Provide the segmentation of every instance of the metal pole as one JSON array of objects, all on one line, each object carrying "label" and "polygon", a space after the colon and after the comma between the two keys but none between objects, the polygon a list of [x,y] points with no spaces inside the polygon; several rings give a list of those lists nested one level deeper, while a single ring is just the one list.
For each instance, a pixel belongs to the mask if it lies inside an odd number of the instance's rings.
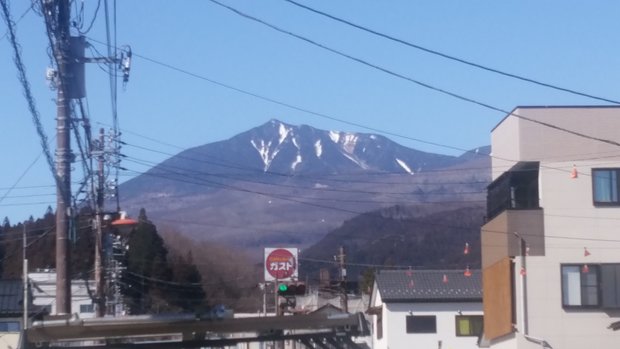
[{"label": "metal pole", "polygon": [[28,261],[26,257],[27,240],[26,237],[26,224],[24,224],[23,229],[23,310],[24,314],[23,315],[23,328],[24,330],[28,328]]},{"label": "metal pole", "polygon": [[70,163],[71,159],[70,138],[70,123],[69,116],[70,112],[69,97],[65,94],[69,89],[67,64],[70,57],[69,41],[70,33],[69,29],[70,15],[70,7],[69,0],[58,0],[57,4],[58,8],[57,29],[54,34],[56,38],[56,47],[55,51],[60,79],[57,92],[57,149],[56,153],[58,182],[57,189],[56,236],[56,273],[57,277],[56,284],[56,314],[67,314],[71,313],[70,274],[69,225],[70,193],[71,189],[70,182]]},{"label": "metal pole", "polygon": [[267,307],[266,302],[267,286],[267,282],[263,283],[263,316],[267,317]]},{"label": "metal pole", "polygon": [[338,257],[340,274],[341,292],[342,298],[341,297],[342,308],[344,312],[348,312],[348,297],[346,287],[346,277],[345,258],[344,247],[341,246],[339,249],[339,253]]},{"label": "metal pole", "polygon": [[279,301],[278,286],[279,288],[279,282],[277,279],[274,281],[274,285],[275,311],[275,315],[278,316],[282,315],[280,310]]}]

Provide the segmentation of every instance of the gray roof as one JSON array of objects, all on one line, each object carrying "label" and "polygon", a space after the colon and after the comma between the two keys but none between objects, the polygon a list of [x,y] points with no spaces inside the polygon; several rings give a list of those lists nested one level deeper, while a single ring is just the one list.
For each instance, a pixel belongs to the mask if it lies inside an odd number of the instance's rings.
[{"label": "gray roof", "polygon": [[21,280],[0,280],[0,316],[4,316],[18,314],[23,314],[23,288]]},{"label": "gray roof", "polygon": [[464,276],[464,270],[386,270],[377,273],[375,279],[383,302],[420,302],[424,301],[433,302],[472,301],[482,301],[481,275],[480,270],[471,270],[472,276]]}]

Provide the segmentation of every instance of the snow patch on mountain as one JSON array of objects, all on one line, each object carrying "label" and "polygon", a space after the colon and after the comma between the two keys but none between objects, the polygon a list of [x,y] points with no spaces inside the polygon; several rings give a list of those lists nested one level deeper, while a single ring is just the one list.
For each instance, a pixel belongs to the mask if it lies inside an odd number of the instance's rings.
[{"label": "snow patch on mountain", "polygon": [[291,165],[291,169],[294,170],[295,170],[298,165],[302,163],[302,158],[300,154],[298,153],[295,160]]},{"label": "snow patch on mountain", "polygon": [[292,141],[293,141],[294,146],[298,149],[300,149],[300,147],[296,137],[293,137]]},{"label": "snow patch on mountain", "polygon": [[251,140],[250,142],[252,145],[258,152],[263,162],[265,171],[268,170],[270,164],[277,154],[279,149],[275,148],[272,153],[271,149],[272,141],[268,141],[266,144],[264,140],[260,140],[260,144],[256,144],[255,140]]},{"label": "snow patch on mountain", "polygon": [[340,137],[340,132],[334,131],[329,131],[329,136],[332,141],[337,144],[339,143]]},{"label": "snow patch on mountain", "polygon": [[346,133],[344,137],[343,144],[342,146],[345,151],[350,154],[353,154],[358,138],[359,137],[355,134],[350,134]]},{"label": "snow patch on mountain", "polygon": [[368,165],[351,155],[346,153],[342,153],[344,156],[356,164],[363,169],[367,169],[369,168]]},{"label": "snow patch on mountain", "polygon": [[322,154],[322,146],[321,141],[319,138],[314,144],[315,152],[318,158],[320,158]]},{"label": "snow patch on mountain", "polygon": [[282,143],[287,137],[291,130],[291,129],[286,127],[284,124],[280,123],[279,126],[279,143],[277,144],[282,144]]},{"label": "snow patch on mountain", "polygon": [[414,173],[410,168],[403,160],[396,158],[396,162],[408,173],[413,175]]}]

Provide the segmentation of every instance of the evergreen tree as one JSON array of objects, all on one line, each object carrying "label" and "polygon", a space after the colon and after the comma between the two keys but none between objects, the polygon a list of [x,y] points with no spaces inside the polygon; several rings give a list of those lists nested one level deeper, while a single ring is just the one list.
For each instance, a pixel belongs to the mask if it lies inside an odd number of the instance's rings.
[{"label": "evergreen tree", "polygon": [[126,271],[123,276],[122,290],[131,314],[140,314],[164,311],[170,310],[166,286],[168,282],[172,281],[172,272],[167,259],[168,252],[162,239],[157,232],[157,227],[148,220],[145,210],[141,208],[138,225],[129,236],[128,244],[129,248],[126,255]]}]

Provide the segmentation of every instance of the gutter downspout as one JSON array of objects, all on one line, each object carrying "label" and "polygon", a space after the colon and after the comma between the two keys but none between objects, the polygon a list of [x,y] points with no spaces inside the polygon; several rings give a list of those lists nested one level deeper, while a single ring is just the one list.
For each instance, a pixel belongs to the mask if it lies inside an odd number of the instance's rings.
[{"label": "gutter downspout", "polygon": [[529,333],[527,318],[527,299],[526,288],[527,284],[526,276],[527,272],[526,263],[527,247],[523,238],[516,232],[514,232],[515,236],[519,239],[520,243],[520,247],[521,255],[520,257],[521,267],[525,272],[520,272],[520,284],[519,284],[521,295],[521,300],[519,310],[521,323],[520,328],[525,339],[531,342],[541,345],[541,348],[549,349],[553,349],[546,340],[530,336]]}]

